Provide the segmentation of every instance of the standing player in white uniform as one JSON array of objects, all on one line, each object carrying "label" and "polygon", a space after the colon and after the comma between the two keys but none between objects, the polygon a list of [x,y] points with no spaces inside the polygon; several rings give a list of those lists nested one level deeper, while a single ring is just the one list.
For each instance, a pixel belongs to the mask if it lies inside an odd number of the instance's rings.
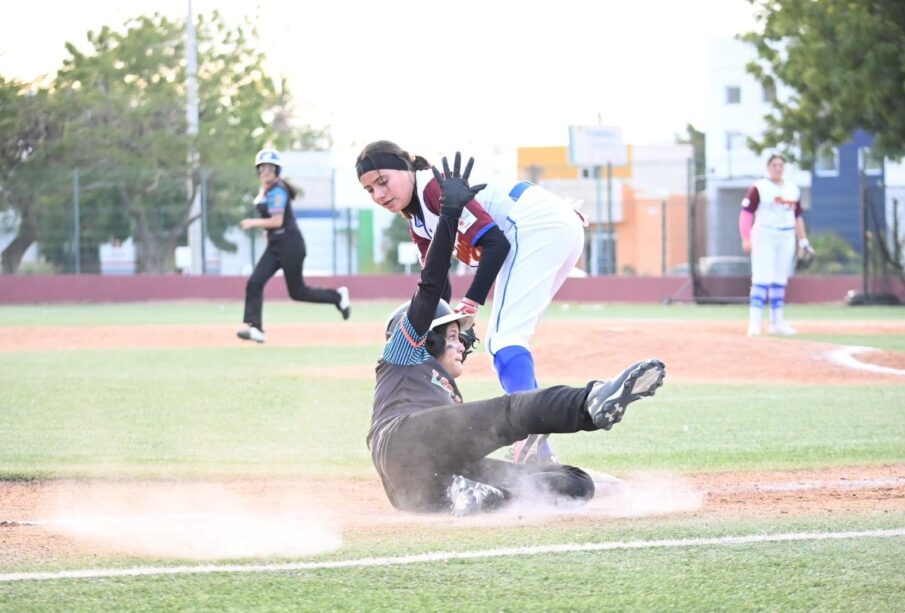
[{"label": "standing player in white uniform", "polygon": [[[491,355],[502,387],[508,394],[538,389],[530,342],[540,318],[580,257],[584,244],[584,221],[568,202],[531,182],[489,183],[465,208],[458,223],[456,257],[464,264],[477,267],[473,281],[455,310],[473,316],[484,302],[495,279],[495,296],[487,333],[486,348]],[[420,251],[423,264],[440,215],[440,188],[425,157],[411,155],[390,141],[376,141],[366,146],[357,158],[356,167],[359,180],[376,204],[394,213],[401,213],[408,219],[411,236]],[[516,461],[556,462],[545,436],[534,436],[517,443],[512,454]],[[447,283],[443,298],[448,300],[452,287]]]},{"label": "standing player in white uniform", "polygon": [[796,241],[799,248],[813,252],[807,237],[802,215],[800,190],[796,185],[784,180],[785,158],[775,153],[767,161],[767,177],[758,180],[750,187],[741,203],[739,226],[744,251],[751,254],[752,270],[752,283],[750,292],[748,336],[761,335],[763,311],[766,300],[770,300],[770,334],[792,335],[796,332],[784,320],[785,289],[795,261]]}]

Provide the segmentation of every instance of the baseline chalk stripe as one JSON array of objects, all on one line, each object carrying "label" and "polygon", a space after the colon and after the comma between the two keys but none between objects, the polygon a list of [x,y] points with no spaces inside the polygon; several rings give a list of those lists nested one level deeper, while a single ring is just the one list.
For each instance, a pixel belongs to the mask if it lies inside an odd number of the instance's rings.
[{"label": "baseline chalk stripe", "polygon": [[792,533],[769,535],[756,535],[690,539],[670,539],[655,541],[636,541],[601,543],[551,545],[519,548],[505,548],[464,552],[442,552],[393,557],[368,558],[328,562],[307,562],[254,565],[219,565],[160,567],[144,567],[120,569],[94,569],[51,572],[30,572],[0,574],[0,582],[57,580],[62,579],[86,579],[224,573],[261,573],[351,568],[379,567],[490,558],[563,553],[642,549],[712,546],[784,542],[901,537],[905,536],[905,527],[895,529],[825,533]]},{"label": "baseline chalk stripe", "polygon": [[877,373],[896,375],[905,375],[905,370],[868,363],[858,360],[855,356],[859,354],[876,352],[878,349],[869,347],[853,346],[847,346],[828,352],[829,360],[838,365],[854,369]]}]

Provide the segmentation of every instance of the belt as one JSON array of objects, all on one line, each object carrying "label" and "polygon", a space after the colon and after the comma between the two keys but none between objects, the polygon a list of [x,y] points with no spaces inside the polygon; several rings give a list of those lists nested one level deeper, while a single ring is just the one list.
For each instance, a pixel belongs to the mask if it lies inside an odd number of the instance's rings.
[{"label": "belt", "polygon": [[535,186],[535,184],[531,182],[527,181],[523,181],[518,183],[513,187],[509,193],[509,197],[515,201],[518,201],[522,194],[529,188]]}]

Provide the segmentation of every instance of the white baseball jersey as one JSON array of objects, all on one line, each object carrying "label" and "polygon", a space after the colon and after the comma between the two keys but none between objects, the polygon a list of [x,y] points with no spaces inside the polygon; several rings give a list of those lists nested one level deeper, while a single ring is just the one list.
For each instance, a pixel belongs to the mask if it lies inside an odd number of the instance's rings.
[{"label": "white baseball jersey", "polygon": [[797,186],[787,181],[777,184],[767,178],[762,178],[754,183],[749,189],[741,204],[743,208],[754,214],[754,225],[782,230],[795,227],[795,218],[801,215],[800,190]]},{"label": "white baseball jersey", "polygon": [[[467,205],[459,223],[456,252],[457,259],[473,266],[481,256],[473,247],[485,230],[495,224],[500,228],[510,243],[510,250],[496,278],[492,311],[487,331],[486,348],[492,354],[507,346],[527,347],[541,317],[581,255],[584,245],[584,229],[581,217],[568,202],[543,188],[528,182],[491,182]],[[439,211],[439,187],[430,170],[416,172],[416,188],[421,199],[424,223],[416,218],[410,219],[410,231],[423,256],[436,227]],[[481,180],[473,179],[469,183],[480,184]]]}]

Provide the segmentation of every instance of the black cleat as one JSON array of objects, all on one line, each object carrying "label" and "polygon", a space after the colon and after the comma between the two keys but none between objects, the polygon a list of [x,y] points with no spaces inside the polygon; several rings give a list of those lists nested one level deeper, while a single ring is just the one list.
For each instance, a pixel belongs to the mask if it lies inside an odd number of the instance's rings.
[{"label": "black cleat", "polygon": [[609,430],[621,420],[628,405],[638,399],[654,395],[656,389],[662,385],[665,374],[665,365],[659,359],[649,359],[632,365],[616,378],[608,381],[597,381],[592,387],[586,402],[588,412],[594,424],[599,428]]}]

